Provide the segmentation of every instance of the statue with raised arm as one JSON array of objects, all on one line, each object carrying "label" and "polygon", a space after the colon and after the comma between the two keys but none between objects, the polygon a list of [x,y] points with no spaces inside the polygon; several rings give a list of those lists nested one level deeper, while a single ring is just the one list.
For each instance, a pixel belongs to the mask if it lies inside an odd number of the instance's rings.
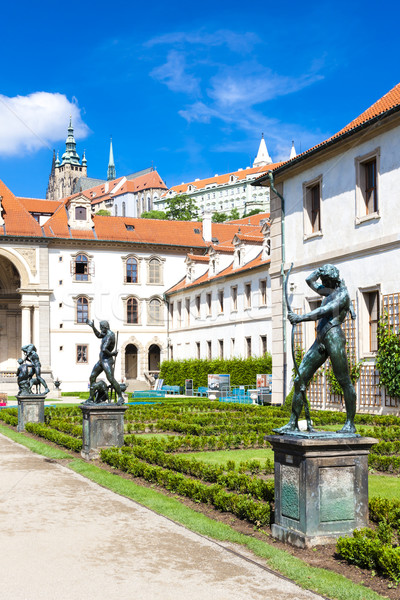
[{"label": "statue with raised arm", "polygon": [[294,382],[294,393],[292,403],[292,411],[289,422],[281,428],[273,430],[279,433],[298,432],[298,420],[304,405],[306,411],[308,430],[312,431],[311,422],[308,415],[308,407],[305,392],[308,384],[319,367],[329,358],[336,378],[341,386],[343,391],[347,417],[344,426],[338,433],[355,433],[354,419],[356,410],[356,393],[351,381],[345,345],[346,341],[341,326],[349,311],[355,320],[355,314],[346,285],[340,277],[338,269],[334,265],[325,264],[309,275],[306,281],[311,289],[324,297],[320,307],[306,314],[298,315],[288,308],[288,318],[292,325],[307,321],[318,321],[316,340],[306,353],[297,371],[297,375]]},{"label": "statue with raised arm", "polygon": [[[28,377],[29,383],[29,393],[33,395],[32,388],[36,386],[36,394],[40,393],[40,386],[43,386],[44,390],[42,393],[45,394],[49,393],[49,389],[45,381],[41,375],[41,365],[36,346],[33,344],[27,344],[20,349],[25,353],[25,358],[19,361],[19,368],[17,374],[17,378],[21,392],[26,392],[26,380]],[[25,382],[22,386],[19,383]]]},{"label": "statue with raised arm", "polygon": [[124,400],[120,384],[116,380],[114,376],[114,361],[117,354],[115,334],[111,330],[108,321],[100,321],[100,331],[95,327],[93,321],[88,319],[86,322],[93,330],[96,336],[102,340],[100,348],[99,360],[95,365],[90,376],[90,393],[89,398],[85,403],[92,403],[99,402],[98,387],[96,380],[100,373],[104,372],[110,385],[112,395],[112,390],[116,391],[118,405],[124,404]]}]

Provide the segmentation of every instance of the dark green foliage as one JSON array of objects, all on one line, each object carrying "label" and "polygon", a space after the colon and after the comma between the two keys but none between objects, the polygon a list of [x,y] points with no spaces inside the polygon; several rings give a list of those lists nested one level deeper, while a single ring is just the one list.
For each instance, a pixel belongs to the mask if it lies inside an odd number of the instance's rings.
[{"label": "dark green foliage", "polygon": [[230,213],[229,216],[229,220],[236,220],[240,219],[240,215],[238,210],[237,208],[233,208]]},{"label": "dark green foliage", "polygon": [[192,198],[184,194],[180,194],[182,195],[177,195],[166,200],[166,214],[168,219],[175,220],[189,221],[197,218],[197,209],[196,204]]},{"label": "dark green foliage", "polygon": [[185,385],[185,379],[193,379],[193,387],[208,386],[208,374],[230,374],[231,378],[231,385],[235,386],[244,385],[256,386],[256,375],[259,373],[271,373],[272,369],[272,360],[270,354],[261,357],[253,357],[246,359],[237,358],[224,360],[220,359],[211,360],[199,359],[177,360],[163,361],[161,365],[160,378],[164,379],[165,384],[170,385]]},{"label": "dark green foliage", "polygon": [[13,426],[17,426],[18,424],[18,409],[16,408],[5,408],[0,410],[0,420],[1,420],[6,423]]},{"label": "dark green foliage", "polygon": [[259,214],[263,212],[261,209],[253,209],[247,213],[243,216],[250,216]]},{"label": "dark green foliage", "polygon": [[386,314],[380,321],[378,333],[379,343],[376,362],[376,366],[379,371],[380,377],[380,384],[385,387],[389,395],[395,398],[400,398],[400,332],[393,331],[389,326]]},{"label": "dark green foliage", "polygon": [[227,214],[223,212],[214,212],[212,216],[212,222],[217,223],[222,223],[228,220],[228,218],[229,218]]},{"label": "dark green foliage", "polygon": [[44,438],[57,444],[72,450],[79,453],[82,448],[82,440],[70,436],[56,430],[46,425],[39,423],[27,423],[25,427],[27,431],[34,434]]},{"label": "dark green foliage", "polygon": [[156,210],[152,210],[150,211],[146,211],[141,213],[140,217],[142,218],[149,219],[154,219],[165,220],[168,218],[165,212],[164,211]]},{"label": "dark green foliage", "polygon": [[148,464],[127,453],[129,449],[125,448],[120,451],[116,449],[101,450],[100,456],[101,460],[115,467],[123,470],[131,474],[135,477],[140,477],[164,487],[169,490],[192,499],[198,502],[211,504],[221,512],[230,512],[242,519],[246,519],[258,526],[269,524],[271,511],[269,503],[259,502],[249,497],[228,492],[220,485],[216,483],[209,485],[162,467]]},{"label": "dark green foliage", "polygon": [[345,560],[362,568],[378,571],[387,577],[396,581],[400,581],[400,547],[392,545],[394,534],[392,529],[385,519],[379,523],[377,530],[374,530],[366,528],[354,531],[353,538],[339,538],[337,542],[337,551]]},{"label": "dark green foliage", "polygon": [[111,216],[111,212],[109,210],[105,209],[100,209],[94,214],[97,216]]}]

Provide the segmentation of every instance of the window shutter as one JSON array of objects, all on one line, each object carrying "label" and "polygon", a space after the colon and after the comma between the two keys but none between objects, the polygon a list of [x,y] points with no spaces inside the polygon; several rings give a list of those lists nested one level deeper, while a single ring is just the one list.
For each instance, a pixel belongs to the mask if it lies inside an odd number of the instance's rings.
[{"label": "window shutter", "polygon": [[75,276],[76,271],[75,264],[75,259],[72,259],[70,263],[70,272],[72,276]]},{"label": "window shutter", "polygon": [[90,260],[89,263],[88,267],[90,276],[94,276],[95,274],[95,265],[93,260]]}]

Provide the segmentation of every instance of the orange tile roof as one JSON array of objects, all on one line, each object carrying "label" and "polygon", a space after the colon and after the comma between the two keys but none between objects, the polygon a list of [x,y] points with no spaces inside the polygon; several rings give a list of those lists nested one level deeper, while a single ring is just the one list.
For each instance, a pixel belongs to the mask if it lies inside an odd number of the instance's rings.
[{"label": "orange tile roof", "polygon": [[[239,181],[245,180],[248,175],[255,175],[265,173],[269,170],[273,170],[283,163],[274,163],[264,166],[251,168],[212,177],[196,181],[185,183],[171,187],[170,189],[177,193],[182,193],[187,192],[187,187],[190,185],[194,186],[198,189],[202,189],[209,184],[221,184],[228,183],[231,175],[233,175],[237,177]],[[168,194],[163,194],[162,197],[164,197]]]},{"label": "orange tile roof", "polygon": [[209,255],[196,255],[189,253],[188,255],[187,253],[187,258],[191,259],[192,261],[199,262],[209,262]]},{"label": "orange tile roof", "polygon": [[[338,132],[324,141],[316,145],[304,152],[298,155],[292,159],[283,163],[276,168],[276,174],[278,175],[285,170],[305,159],[326,147],[339,141],[343,138],[356,132],[361,128],[386,116],[392,112],[400,110],[400,82],[386,94],[367,109]],[[255,181],[256,184],[266,180],[266,176],[262,176]]]},{"label": "orange tile roof", "polygon": [[254,234],[250,235],[245,235],[237,232],[236,237],[240,240],[258,244],[263,242],[264,238],[264,237],[261,233],[258,235]]},{"label": "orange tile roof", "polygon": [[23,203],[17,198],[12,193],[0,179],[0,194],[3,211],[2,215],[5,222],[5,226],[0,228],[0,235],[32,236],[39,237],[43,237],[42,229],[38,223],[26,209]]},{"label": "orange tile roof", "polygon": [[40,199],[19,197],[18,199],[30,213],[35,212],[33,213],[53,214],[62,203],[61,201],[55,201]]},{"label": "orange tile roof", "polygon": [[262,260],[262,252],[260,252],[255,259],[239,268],[235,269],[233,267],[233,263],[217,274],[210,277],[208,271],[207,271],[193,282],[186,283],[186,278],[184,278],[179,282],[168,290],[167,290],[166,294],[170,294],[196,287],[204,283],[206,283],[230,276],[235,276],[239,273],[246,272],[258,267],[270,265],[270,259]]},{"label": "orange tile roof", "polygon": [[270,213],[258,213],[258,214],[245,217],[244,217],[240,219],[230,220],[227,222],[234,224],[245,224],[249,225],[260,226],[262,220],[265,220],[270,218]]}]

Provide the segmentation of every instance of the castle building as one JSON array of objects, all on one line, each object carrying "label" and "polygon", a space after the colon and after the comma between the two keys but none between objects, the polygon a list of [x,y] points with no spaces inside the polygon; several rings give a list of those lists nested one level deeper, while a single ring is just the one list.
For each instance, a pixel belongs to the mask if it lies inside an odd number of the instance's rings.
[{"label": "castle building", "polygon": [[[256,209],[265,212],[269,212],[269,189],[262,186],[255,187],[252,185],[258,177],[277,167],[281,163],[273,163],[268,151],[263,133],[258,151],[252,167],[241,168],[236,171],[203,179],[198,179],[194,181],[174,186],[164,193],[154,204],[154,209],[165,211],[168,199],[184,194],[192,198],[198,208],[199,218],[208,212],[215,213],[224,213],[229,214],[233,209],[237,209],[241,217]],[[295,147],[292,147],[292,156]]]},{"label": "castle building", "polygon": [[50,176],[46,193],[46,199],[51,200],[58,200],[73,194],[77,182],[79,178],[87,176],[87,164],[85,152],[81,161],[76,149],[76,142],[74,136],[74,131],[71,118],[70,119],[68,130],[68,135],[66,141],[66,148],[60,163],[58,152],[57,159],[53,150],[53,158]]}]

